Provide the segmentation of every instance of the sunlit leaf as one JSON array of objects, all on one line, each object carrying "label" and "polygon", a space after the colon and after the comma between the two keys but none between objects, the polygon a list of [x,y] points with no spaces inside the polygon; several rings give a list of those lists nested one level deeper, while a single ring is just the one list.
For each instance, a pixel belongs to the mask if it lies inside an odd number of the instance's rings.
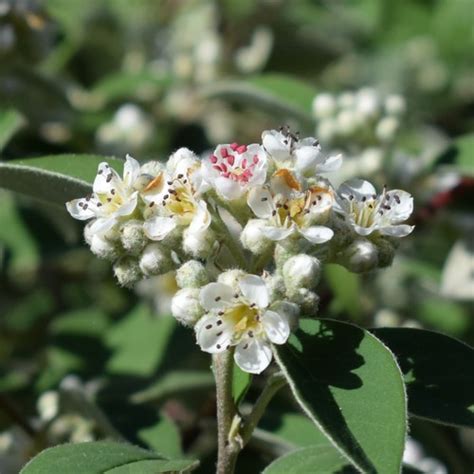
[{"label": "sunlit leaf", "polygon": [[289,339],[289,343],[275,348],[276,359],[287,379],[297,401],[310,418],[354,465],[365,472],[396,472],[400,470],[406,432],[406,405],[405,392],[401,373],[393,356],[383,344],[367,331],[349,324],[330,320],[315,320],[303,319],[299,328]]}]

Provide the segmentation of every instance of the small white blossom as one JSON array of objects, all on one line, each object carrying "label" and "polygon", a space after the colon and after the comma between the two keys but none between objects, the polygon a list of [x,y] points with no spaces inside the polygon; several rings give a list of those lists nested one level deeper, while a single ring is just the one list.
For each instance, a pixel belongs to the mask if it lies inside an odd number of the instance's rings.
[{"label": "small white blossom", "polygon": [[264,184],[267,172],[267,159],[265,154],[260,145],[256,144],[246,145],[239,145],[235,144],[218,145],[213,154],[203,160],[203,179],[211,186],[216,189],[217,193],[226,200],[232,200],[240,198],[249,189],[254,186]]},{"label": "small white blossom", "polygon": [[401,190],[386,191],[385,187],[381,195],[377,195],[376,191],[372,184],[365,180],[353,179],[342,184],[338,191],[337,204],[334,209],[343,215],[345,219],[358,235],[366,236],[377,231],[383,235],[398,237],[403,237],[412,232],[413,226],[402,224],[413,212],[413,197],[408,193]]},{"label": "small white blossom", "polygon": [[198,320],[203,314],[205,310],[201,307],[199,296],[201,291],[197,288],[183,288],[174,295],[171,301],[171,311],[173,316],[184,325],[187,326],[193,327]]},{"label": "small white blossom", "polygon": [[271,343],[278,344],[284,344],[288,339],[290,332],[289,322],[285,315],[269,309],[269,294],[263,279],[254,275],[247,275],[240,280],[238,293],[229,286],[218,282],[209,284],[202,288],[200,296],[201,304],[208,312],[196,325],[197,342],[205,352],[216,353],[225,351],[229,346],[236,346],[234,358],[238,366],[244,371],[257,374],[262,372],[270,364],[272,357]]},{"label": "small white blossom", "polygon": [[104,233],[113,227],[119,220],[125,216],[130,216],[134,211],[137,206],[138,196],[138,192],[134,187],[134,183],[140,175],[140,164],[134,159],[127,155],[122,178],[105,162],[99,164],[97,175],[93,184],[93,194],[87,197],[71,201],[65,204],[68,211],[74,219],[84,220],[95,219],[89,229],[91,233]]},{"label": "small white blossom", "polygon": [[265,187],[255,188],[250,191],[248,198],[248,205],[258,218],[265,220],[266,225],[261,227],[261,232],[268,238],[275,241],[279,241],[299,234],[311,243],[320,244],[330,240],[334,234],[330,228],[316,224],[326,219],[334,200],[332,191],[318,186],[313,186],[305,191],[301,191],[301,185],[287,169],[278,171],[276,177],[281,179],[278,185],[278,191],[283,191],[286,184],[287,193],[280,192],[276,193],[272,187]]},{"label": "small white blossom", "polygon": [[289,258],[283,266],[283,276],[285,281],[285,285],[289,288],[297,288],[302,287],[310,289],[314,289],[319,282],[321,274],[321,263],[317,258],[304,254],[299,254]]},{"label": "small white blossom", "polygon": [[342,160],[341,155],[338,155],[326,157],[322,154],[320,145],[318,140],[312,137],[300,139],[298,134],[291,133],[288,127],[284,127],[279,130],[264,131],[262,135],[262,141],[264,149],[273,160],[278,168],[284,168],[293,169],[300,173],[310,172],[314,173],[328,172],[337,170],[341,166]]}]

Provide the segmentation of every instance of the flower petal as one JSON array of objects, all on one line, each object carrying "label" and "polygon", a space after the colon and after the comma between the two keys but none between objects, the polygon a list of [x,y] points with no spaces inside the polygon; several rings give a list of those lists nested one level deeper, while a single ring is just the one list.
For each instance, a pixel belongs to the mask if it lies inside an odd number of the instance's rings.
[{"label": "flower petal", "polygon": [[254,275],[248,275],[239,280],[239,285],[242,293],[249,302],[255,305],[260,308],[266,308],[269,303],[269,296],[267,287],[265,281],[261,277]]},{"label": "flower petal", "polygon": [[274,209],[273,200],[272,196],[270,192],[267,188],[263,187],[255,187],[250,190],[248,195],[247,202],[249,206],[255,215],[260,218],[265,219],[270,218]]},{"label": "flower petal", "polygon": [[228,305],[232,300],[234,293],[233,289],[229,286],[222,283],[214,282],[208,284],[201,289],[200,294],[200,302],[202,307],[207,310],[219,309]]},{"label": "flower petal", "polygon": [[373,185],[369,182],[365,180],[359,179],[352,179],[343,183],[339,188],[338,193],[345,198],[349,198],[350,195],[354,196],[357,200],[361,200],[363,197],[367,198],[371,197],[377,193]]},{"label": "flower petal", "polygon": [[205,201],[199,201],[198,203],[197,210],[189,226],[189,231],[194,233],[198,233],[207,230],[211,222],[211,215],[207,209],[207,205]]},{"label": "flower petal", "polygon": [[291,158],[288,145],[284,143],[285,136],[279,132],[275,130],[271,130],[269,131],[264,131],[262,134],[262,142],[263,146],[266,151],[274,160],[279,161],[283,161]]},{"label": "flower petal", "polygon": [[218,353],[224,351],[231,344],[233,336],[233,325],[219,316],[213,315],[205,316],[199,320],[195,327],[197,342],[203,351],[210,353]]},{"label": "flower petal", "polygon": [[267,368],[272,359],[272,353],[269,342],[256,337],[252,338],[243,338],[237,346],[234,355],[234,359],[237,365],[244,371],[255,374],[259,374]]},{"label": "flower petal", "polygon": [[330,172],[338,170],[341,167],[343,159],[341,154],[330,156],[323,161],[319,164],[317,166],[317,171],[322,173],[326,172]]},{"label": "flower petal", "polygon": [[93,191],[98,194],[105,194],[109,193],[113,188],[120,193],[122,193],[122,181],[116,171],[109,166],[107,162],[101,162],[98,167],[98,172],[93,184]]},{"label": "flower petal", "polygon": [[176,220],[171,217],[155,216],[145,222],[143,227],[146,235],[153,240],[162,240],[171,232],[176,228],[177,224]]},{"label": "flower petal", "polygon": [[402,190],[391,190],[386,193],[387,199],[391,208],[388,212],[386,211],[384,212],[385,218],[389,218],[392,223],[399,223],[404,221],[409,218],[413,211],[413,198],[410,193]]},{"label": "flower petal", "polygon": [[138,192],[134,192],[122,205],[116,212],[117,217],[118,216],[126,216],[131,214],[135,209],[137,205],[138,196]]},{"label": "flower petal", "polygon": [[239,198],[242,194],[243,190],[239,184],[231,179],[220,176],[214,180],[214,185],[218,193],[224,198],[228,200],[233,200]]},{"label": "flower petal", "polygon": [[400,225],[396,225],[384,227],[379,229],[379,230],[381,234],[396,237],[404,237],[408,235],[413,231],[414,227],[415,226],[405,225],[407,224],[404,224]]},{"label": "flower petal", "polygon": [[87,220],[96,216],[96,211],[97,209],[95,201],[93,206],[83,198],[80,198],[67,202],[66,205],[67,210],[73,218],[80,220]]},{"label": "flower petal", "polygon": [[275,241],[279,241],[284,239],[290,236],[294,232],[295,228],[294,226],[288,228],[272,226],[266,226],[261,228],[261,232],[269,239]]},{"label": "flower petal", "polygon": [[104,234],[114,226],[117,222],[116,216],[111,216],[109,217],[99,218],[91,222],[89,229],[89,234]]},{"label": "flower petal", "polygon": [[274,311],[266,311],[262,317],[262,324],[266,334],[270,341],[276,344],[284,344],[287,340],[290,333],[290,329],[288,319],[282,315]]},{"label": "flower petal", "polygon": [[312,226],[305,229],[299,229],[299,231],[306,239],[312,243],[316,244],[320,244],[328,241],[332,238],[334,234],[333,230],[327,227],[323,226]]},{"label": "flower petal", "polygon": [[134,183],[140,174],[140,165],[138,161],[128,154],[126,156],[126,161],[124,165],[123,179],[124,185],[128,187],[132,187]]},{"label": "flower petal", "polygon": [[[319,146],[305,145],[295,150],[296,162],[296,168],[303,172],[311,168],[314,168],[317,163],[319,156],[321,152]],[[313,141],[317,144],[316,140]]]}]

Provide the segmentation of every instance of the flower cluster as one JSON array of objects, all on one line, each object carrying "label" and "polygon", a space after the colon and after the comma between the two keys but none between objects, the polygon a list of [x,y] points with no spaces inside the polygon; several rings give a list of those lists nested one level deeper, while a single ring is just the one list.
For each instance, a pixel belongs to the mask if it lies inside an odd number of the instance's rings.
[{"label": "flower cluster", "polygon": [[236,143],[219,145],[212,154],[200,158],[184,147],[173,153],[165,164],[153,161],[142,165],[127,155],[122,178],[106,163],[100,163],[92,195],[67,203],[67,209],[74,218],[91,221],[85,226],[85,238],[94,254],[113,261],[114,271],[120,284],[130,286],[144,279],[160,279],[153,287],[167,298],[173,317],[195,330],[197,343],[205,351],[211,353],[233,350],[236,363],[248,373],[261,373],[272,361],[272,344],[285,344],[300,315],[314,316],[317,312],[319,298],[316,292],[323,263],[338,263],[355,272],[367,271],[390,264],[394,254],[396,239],[410,233],[413,228],[405,223],[413,209],[412,197],[404,191],[383,189],[379,195],[371,183],[360,180],[347,181],[336,190],[328,179],[320,174],[337,170],[342,160],[340,155],[326,157],[315,137],[301,138],[287,127],[263,132],[261,144],[240,145]]},{"label": "flower cluster", "polygon": [[353,146],[358,143],[364,147],[373,146],[382,146],[392,143],[400,125],[400,118],[404,114],[406,105],[403,97],[394,94],[384,97],[373,88],[363,88],[354,92],[343,92],[336,96],[329,93],[321,93],[315,96],[312,106],[314,116],[318,123],[317,128],[317,134],[324,143],[337,145],[350,139]]}]

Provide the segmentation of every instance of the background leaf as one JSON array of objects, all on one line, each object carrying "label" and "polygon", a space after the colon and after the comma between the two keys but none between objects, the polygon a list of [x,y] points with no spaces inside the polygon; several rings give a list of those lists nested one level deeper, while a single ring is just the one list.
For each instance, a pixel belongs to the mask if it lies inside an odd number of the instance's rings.
[{"label": "background leaf", "polygon": [[232,390],[233,399],[238,407],[239,404],[245,396],[251,384],[252,380],[252,375],[247,372],[242,371],[234,362],[233,367]]},{"label": "background leaf", "polygon": [[313,120],[311,116],[311,104],[316,92],[310,85],[296,78],[280,74],[267,74],[240,81],[225,81],[214,84],[210,87],[202,90],[203,95],[208,98],[221,98],[235,102],[248,104],[261,109],[287,117],[295,118],[306,124],[312,124]]},{"label": "background leaf", "polygon": [[7,109],[3,110],[0,110],[0,152],[8,142],[19,129],[24,125],[25,121],[23,117],[20,113],[13,109]]},{"label": "background leaf", "polygon": [[47,449],[34,458],[22,469],[21,474],[50,474],[54,473],[71,474],[78,474],[133,473],[144,473],[149,472],[160,473],[188,469],[197,463],[190,460],[165,460],[159,455],[128,444],[106,441],[62,445]]},{"label": "background leaf", "polygon": [[326,434],[340,451],[364,472],[396,472],[400,470],[406,432],[406,403],[403,382],[400,371],[393,356],[385,346],[367,331],[349,324],[328,320],[315,320],[303,319],[300,324],[300,328],[291,336],[288,344],[275,348],[276,359],[286,376],[296,399],[307,414]]},{"label": "background leaf", "polygon": [[314,473],[334,473],[347,466],[347,460],[331,446],[323,445],[320,446],[317,445],[297,450],[279,458],[272,463],[264,470],[262,474],[297,474],[313,472]]},{"label": "background leaf", "polygon": [[474,350],[462,342],[439,333],[424,330],[409,328],[381,328],[373,330],[374,334],[388,346],[396,356],[404,376],[408,398],[408,409],[411,414],[437,422],[474,428]]},{"label": "background leaf", "polygon": [[96,175],[99,163],[106,160],[118,173],[122,172],[123,164],[122,160],[94,155],[70,155],[58,155],[41,157],[22,160],[13,160],[0,163],[0,187],[2,187],[63,206],[66,201],[80,197],[91,192],[91,186]]}]

